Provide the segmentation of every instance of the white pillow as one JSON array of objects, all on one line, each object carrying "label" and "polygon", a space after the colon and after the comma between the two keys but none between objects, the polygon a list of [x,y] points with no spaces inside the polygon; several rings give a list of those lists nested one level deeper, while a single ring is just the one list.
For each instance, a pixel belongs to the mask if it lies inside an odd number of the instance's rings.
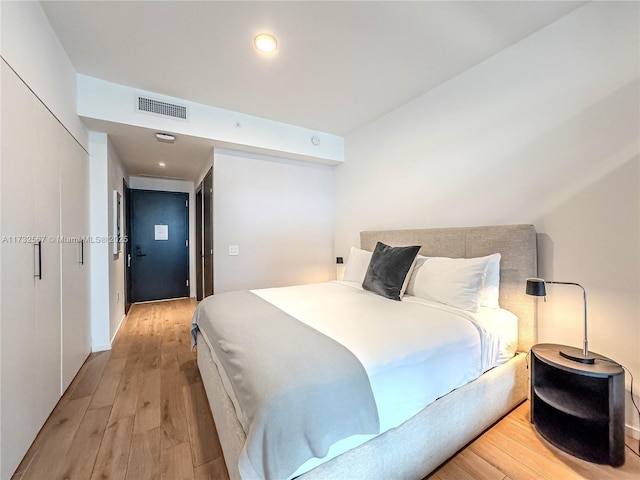
[{"label": "white pillow", "polygon": [[372,252],[366,251],[355,247],[351,247],[349,257],[344,272],[343,281],[355,282],[361,285],[363,282],[372,256]]},{"label": "white pillow", "polygon": [[500,273],[500,268],[501,254],[497,253],[488,256],[489,260],[483,286],[480,292],[478,303],[480,307],[499,308],[499,295]]},{"label": "white pillow", "polygon": [[418,254],[415,261],[407,286],[404,293],[408,295],[416,296],[415,291],[415,286],[416,272],[423,266],[425,262],[429,257],[421,256],[423,255]]},{"label": "white pillow", "polygon": [[468,259],[440,257],[430,257],[425,260],[421,267],[414,269],[413,294],[418,297],[446,304],[458,308],[475,312],[478,308],[479,295],[485,279],[489,257],[483,257]]}]

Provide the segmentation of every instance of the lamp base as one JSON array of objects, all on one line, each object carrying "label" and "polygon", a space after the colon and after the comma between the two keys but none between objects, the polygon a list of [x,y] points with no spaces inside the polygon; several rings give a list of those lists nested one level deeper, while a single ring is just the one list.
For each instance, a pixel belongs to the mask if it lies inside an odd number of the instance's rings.
[{"label": "lamp base", "polygon": [[559,352],[561,356],[568,359],[572,361],[579,362],[585,364],[594,364],[595,362],[595,357],[591,355],[587,354],[587,356],[583,356],[583,355],[578,356],[567,353],[566,353],[561,350],[560,352]]}]

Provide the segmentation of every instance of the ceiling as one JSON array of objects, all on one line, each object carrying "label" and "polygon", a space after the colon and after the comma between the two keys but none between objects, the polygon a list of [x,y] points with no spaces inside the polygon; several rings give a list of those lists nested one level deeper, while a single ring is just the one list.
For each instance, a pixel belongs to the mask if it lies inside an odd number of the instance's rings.
[{"label": "ceiling", "polygon": [[[77,72],[113,82],[170,96],[343,136],[406,103],[576,9],[585,2],[484,2],[406,2],[402,1],[366,2],[175,1],[167,2],[143,1],[118,2],[86,1],[48,1],[41,4]],[[278,38],[279,48],[274,55],[259,54],[253,47],[252,39],[259,32],[270,32]],[[138,160],[129,157],[129,153],[144,154],[144,148],[124,148],[118,139],[114,144],[126,166]]]},{"label": "ceiling", "polygon": [[[129,175],[138,176],[147,176],[180,180],[195,181],[204,170],[206,164],[210,162],[212,150],[214,146],[212,140],[184,135],[176,135],[176,141],[171,144],[158,141],[155,136],[157,131],[139,127],[93,119],[83,118],[84,122],[90,130],[107,133],[110,140],[126,168]],[[160,166],[164,162],[164,167]]]}]

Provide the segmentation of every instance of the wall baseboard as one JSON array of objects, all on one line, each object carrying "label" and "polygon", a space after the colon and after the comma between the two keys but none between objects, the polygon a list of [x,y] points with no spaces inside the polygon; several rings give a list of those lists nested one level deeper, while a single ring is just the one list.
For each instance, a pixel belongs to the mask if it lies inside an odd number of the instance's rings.
[{"label": "wall baseboard", "polygon": [[123,315],[113,336],[108,344],[102,344],[92,345],[91,348],[92,353],[110,350],[117,334],[125,319],[126,319],[126,315]]},{"label": "wall baseboard", "polygon": [[168,302],[185,299],[195,298],[195,296],[187,296],[183,297],[179,297],[164,299],[153,300],[147,301],[140,301],[134,303],[138,304],[146,304],[153,303]]},{"label": "wall baseboard", "polygon": [[126,318],[126,314],[124,314],[117,326],[116,330],[113,335],[111,339],[111,344],[113,344],[119,330],[123,324]]},{"label": "wall baseboard", "polygon": [[111,345],[110,343],[108,344],[92,345],[91,348],[92,353],[94,353],[109,350],[111,349]]},{"label": "wall baseboard", "polygon": [[627,424],[626,426],[625,424],[625,434],[635,439],[640,439],[640,429],[636,427]]}]

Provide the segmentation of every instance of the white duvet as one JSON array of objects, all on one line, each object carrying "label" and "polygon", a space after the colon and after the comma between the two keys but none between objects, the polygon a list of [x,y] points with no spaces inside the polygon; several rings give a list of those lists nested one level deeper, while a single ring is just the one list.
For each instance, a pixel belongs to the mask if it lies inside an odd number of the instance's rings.
[{"label": "white duvet", "polygon": [[[499,309],[482,309],[476,314],[415,297],[405,296],[401,302],[389,300],[364,290],[357,283],[336,281],[327,283],[257,290],[252,292],[294,317],[344,345],[360,360],[368,374],[379,414],[381,433],[398,426],[438,398],[473,380],[487,370],[506,361],[514,355],[517,342],[517,318],[510,312]],[[306,461],[291,477],[297,476],[366,441],[372,437],[360,435],[348,438],[334,444],[325,458]]]}]

